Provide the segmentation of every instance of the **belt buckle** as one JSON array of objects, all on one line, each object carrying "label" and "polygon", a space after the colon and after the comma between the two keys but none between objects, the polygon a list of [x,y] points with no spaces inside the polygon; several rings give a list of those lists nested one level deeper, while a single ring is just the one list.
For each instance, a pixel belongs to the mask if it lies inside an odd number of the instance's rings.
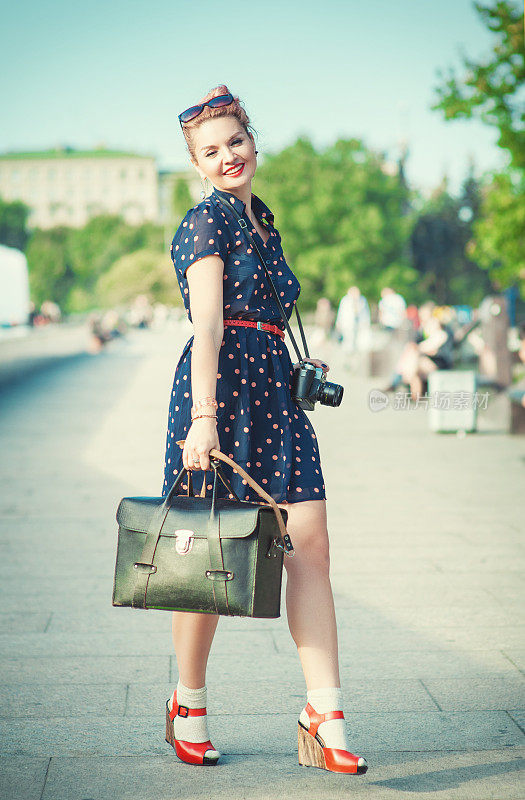
[{"label": "belt buckle", "polygon": [[263,330],[261,321],[256,321],[256,324],[257,330]]}]

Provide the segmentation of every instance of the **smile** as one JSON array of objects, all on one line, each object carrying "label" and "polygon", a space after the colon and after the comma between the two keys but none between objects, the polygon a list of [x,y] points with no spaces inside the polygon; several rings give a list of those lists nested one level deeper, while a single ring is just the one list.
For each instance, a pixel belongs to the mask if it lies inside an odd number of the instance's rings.
[{"label": "smile", "polygon": [[223,174],[231,176],[237,177],[236,176],[240,175],[244,168],[244,164],[239,164],[241,165],[236,165],[235,167],[228,170]]}]

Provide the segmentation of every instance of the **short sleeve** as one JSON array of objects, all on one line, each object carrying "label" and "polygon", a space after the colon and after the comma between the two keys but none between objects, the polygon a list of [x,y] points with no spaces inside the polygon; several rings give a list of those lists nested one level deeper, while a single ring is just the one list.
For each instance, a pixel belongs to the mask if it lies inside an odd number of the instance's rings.
[{"label": "short sleeve", "polygon": [[181,223],[172,243],[171,255],[179,280],[186,279],[186,271],[191,264],[209,255],[218,255],[225,264],[231,248],[228,232],[223,216],[209,203],[190,209]]}]

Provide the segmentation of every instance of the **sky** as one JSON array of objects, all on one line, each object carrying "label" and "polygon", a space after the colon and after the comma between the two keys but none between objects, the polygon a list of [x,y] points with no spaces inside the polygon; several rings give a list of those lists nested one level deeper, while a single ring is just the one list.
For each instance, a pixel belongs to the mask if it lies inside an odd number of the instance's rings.
[{"label": "sky", "polygon": [[298,136],[307,136],[320,150],[338,139],[356,137],[395,160],[403,140],[409,145],[407,176],[411,186],[428,193],[447,175],[451,192],[457,193],[472,158],[476,175],[502,166],[506,160],[496,145],[496,132],[477,121],[444,121],[442,113],[430,110],[439,69],[461,68],[461,52],[475,59],[489,55],[492,37],[482,24],[470,0],[266,0],[262,2],[211,0],[86,0],[82,2],[19,0],[3,7],[0,37],[1,101],[0,151],[41,150],[63,145],[89,149],[99,145],[153,155],[160,169],[186,169],[190,165],[176,115],[195,103],[213,87],[224,83],[241,99],[258,134],[259,159],[292,144]]}]

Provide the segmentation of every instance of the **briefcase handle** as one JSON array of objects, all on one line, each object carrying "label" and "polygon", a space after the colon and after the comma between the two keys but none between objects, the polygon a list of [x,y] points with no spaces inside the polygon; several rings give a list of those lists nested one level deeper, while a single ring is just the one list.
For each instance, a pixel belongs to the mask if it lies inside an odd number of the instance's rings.
[{"label": "briefcase handle", "polygon": [[[233,460],[217,449],[213,448],[209,451],[210,462],[215,470],[219,466],[218,461],[223,461],[228,464],[233,468],[234,472],[238,472],[262,498],[266,500],[273,510],[277,520],[281,535],[282,542],[284,546],[282,548],[287,555],[294,556],[294,549],[291,540],[282,517],[281,511],[275,500],[239,465]],[[182,449],[186,440],[175,441]],[[205,476],[203,482],[203,490],[205,486]],[[204,496],[202,489],[201,496]],[[214,459],[216,463],[213,464]]]}]

